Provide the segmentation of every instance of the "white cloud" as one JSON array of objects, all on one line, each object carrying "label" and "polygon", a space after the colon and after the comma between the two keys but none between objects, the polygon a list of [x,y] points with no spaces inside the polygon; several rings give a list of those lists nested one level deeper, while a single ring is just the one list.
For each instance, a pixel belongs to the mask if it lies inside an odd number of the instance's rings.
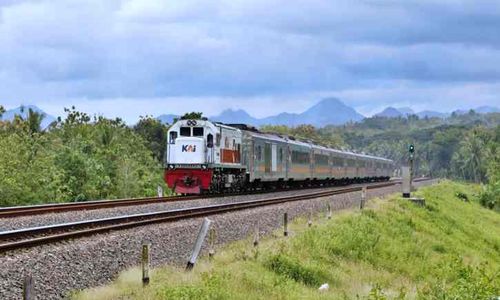
[{"label": "white cloud", "polygon": [[[165,111],[175,108],[178,112],[200,108],[210,114],[229,107],[243,107],[259,117],[283,110],[301,111],[324,95],[332,95],[354,104],[363,112],[369,114],[384,105],[393,103],[434,108],[470,105],[471,101],[498,105],[498,95],[500,48],[500,3],[482,0],[472,2],[456,1],[350,1],[304,0],[291,2],[282,0],[210,1],[180,0],[40,0],[36,1],[9,1],[0,3],[0,103],[8,104],[28,101],[47,105],[50,109],[74,102],[109,115],[116,111],[130,119],[137,115],[137,106],[152,114],[158,107]],[[434,105],[434,101],[444,101],[445,105]],[[269,107],[268,102],[284,104]],[[117,108],[118,101],[125,104]]]}]

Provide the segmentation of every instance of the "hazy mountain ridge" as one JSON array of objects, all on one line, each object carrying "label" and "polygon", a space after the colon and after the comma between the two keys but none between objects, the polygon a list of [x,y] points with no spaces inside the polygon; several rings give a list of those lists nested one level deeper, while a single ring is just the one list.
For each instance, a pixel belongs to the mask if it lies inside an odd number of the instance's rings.
[{"label": "hazy mountain ridge", "polygon": [[366,118],[351,107],[346,105],[341,101],[335,98],[326,98],[316,104],[302,113],[290,113],[284,112],[277,115],[261,118],[255,118],[250,115],[245,110],[233,110],[229,109],[222,112],[220,115],[211,117],[211,120],[227,123],[247,123],[255,126],[268,125],[276,125],[297,126],[303,124],[310,124],[318,127],[322,127],[328,125],[341,125],[351,121],[359,121]]},{"label": "hazy mountain ridge", "polygon": [[158,119],[161,123],[168,124],[172,124],[174,120],[175,119],[180,117],[178,115],[170,114],[162,114],[155,118]]},{"label": "hazy mountain ridge", "polygon": [[[382,111],[374,115],[374,117],[386,117],[391,118],[402,117],[406,117],[409,115],[416,115],[421,118],[426,118],[424,117],[433,118],[444,118],[449,117],[453,113],[458,115],[462,115],[467,113],[471,110],[456,110],[450,113],[440,112],[430,110],[426,110],[415,113],[411,108],[405,107],[401,108],[387,107]],[[472,109],[477,113],[483,114],[490,113],[496,113],[500,112],[499,108],[491,106],[482,106]]]},{"label": "hazy mountain ridge", "polygon": [[[215,116],[209,117],[210,120],[225,123],[241,123],[255,126],[272,125],[285,125],[290,127],[294,127],[303,124],[310,124],[316,127],[323,127],[329,125],[341,125],[351,122],[357,122],[362,120],[366,117],[359,113],[353,108],[345,104],[337,98],[327,98],[320,101],[308,109],[301,113],[291,113],[285,112],[272,116],[261,118],[252,117],[249,113],[242,109],[227,109]],[[416,115],[421,118],[444,118],[449,117],[452,113],[459,115],[468,113],[471,110],[456,110],[451,113],[447,113],[428,110],[417,112],[408,107],[401,107],[397,108],[389,106],[382,111],[372,116],[392,118],[405,117],[409,115]],[[15,115],[21,115],[25,119],[30,109],[45,115],[41,125],[43,129],[46,128],[57,119],[34,105],[26,105],[5,111],[0,120],[13,120]],[[155,118],[165,124],[172,124],[174,120],[181,116],[174,114],[162,114]],[[500,112],[499,108],[491,106],[482,106],[472,109],[477,113],[483,114]],[[20,112],[23,106],[25,112]]]},{"label": "hazy mountain ridge", "polygon": [[19,107],[8,110],[0,117],[0,120],[11,121],[15,118],[16,114],[26,119],[30,109],[34,111],[43,115],[44,115],[41,125],[42,128],[47,128],[52,122],[57,121],[55,117],[46,113],[41,109],[34,105],[27,105],[23,106],[19,106]]}]

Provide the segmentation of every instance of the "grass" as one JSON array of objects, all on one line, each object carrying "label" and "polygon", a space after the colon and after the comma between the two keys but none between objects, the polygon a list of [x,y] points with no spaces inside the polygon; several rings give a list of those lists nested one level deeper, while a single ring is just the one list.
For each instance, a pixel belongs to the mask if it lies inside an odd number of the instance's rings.
[{"label": "grass", "polygon": [[[420,189],[417,194],[426,198],[427,207],[418,207],[395,196],[389,198],[370,201],[364,211],[349,210],[341,212],[328,221],[318,217],[313,228],[307,228],[306,220],[300,219],[291,224],[292,236],[287,238],[272,236],[264,239],[257,248],[253,248],[250,240],[241,241],[228,245],[219,251],[213,261],[203,260],[189,273],[174,267],[163,267],[153,271],[151,285],[145,289],[141,286],[139,269],[133,269],[122,273],[116,281],[110,285],[81,292],[75,295],[75,299],[486,299],[500,295],[500,214],[482,207],[476,201],[480,189],[476,186],[445,181],[438,185]],[[331,288],[325,292],[319,292],[317,287],[326,282]]]}]

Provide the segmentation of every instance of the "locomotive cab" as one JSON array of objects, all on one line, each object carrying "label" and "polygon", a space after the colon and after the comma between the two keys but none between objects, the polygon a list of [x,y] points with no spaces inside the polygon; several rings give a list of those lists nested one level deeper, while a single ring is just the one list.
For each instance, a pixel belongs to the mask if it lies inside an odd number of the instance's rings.
[{"label": "locomotive cab", "polygon": [[180,120],[171,127],[168,133],[168,142],[165,162],[166,166],[165,175],[165,180],[169,186],[175,190],[175,192],[185,194],[195,194],[200,193],[202,189],[208,189],[210,185],[213,174],[209,165],[214,162],[214,137],[216,134],[216,129],[211,122],[204,120]]}]

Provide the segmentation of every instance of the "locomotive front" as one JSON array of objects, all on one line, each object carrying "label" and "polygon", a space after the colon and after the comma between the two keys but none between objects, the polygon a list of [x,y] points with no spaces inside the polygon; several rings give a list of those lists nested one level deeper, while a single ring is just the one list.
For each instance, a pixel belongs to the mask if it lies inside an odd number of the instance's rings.
[{"label": "locomotive front", "polygon": [[168,130],[168,139],[167,150],[165,158],[165,171],[164,175],[166,184],[177,193],[184,194],[199,194],[203,190],[209,190],[213,173],[211,166],[214,160],[214,137],[217,133],[217,129],[214,124],[206,120],[179,120]]}]

